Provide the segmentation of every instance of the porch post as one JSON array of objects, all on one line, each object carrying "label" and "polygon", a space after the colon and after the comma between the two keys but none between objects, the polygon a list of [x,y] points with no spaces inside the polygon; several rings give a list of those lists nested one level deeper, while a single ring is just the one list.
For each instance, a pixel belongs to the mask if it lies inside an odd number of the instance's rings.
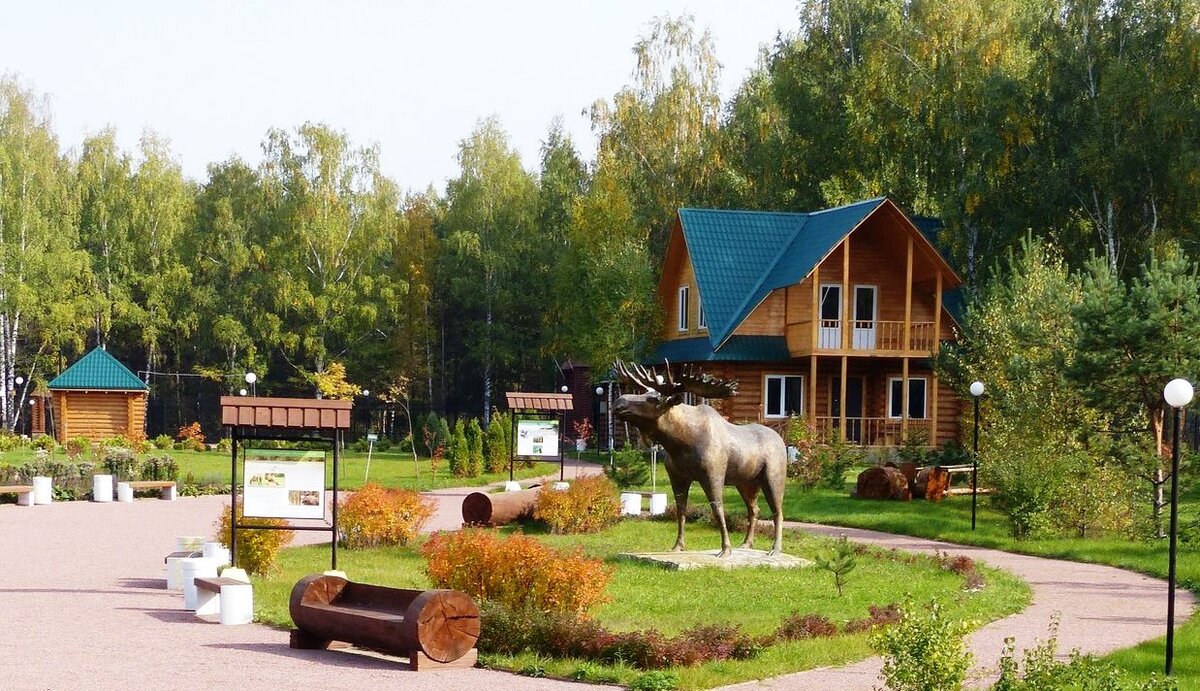
[{"label": "porch post", "polygon": [[820,269],[819,265],[813,270],[812,277],[813,284],[811,301],[812,307],[812,321],[810,351],[814,352],[819,348],[820,308]]},{"label": "porch post", "polygon": [[902,358],[902,395],[901,440],[907,439],[909,412],[909,358],[906,356]]},{"label": "porch post", "polygon": [[809,428],[814,432],[818,431],[817,418],[817,383],[818,357],[816,353],[812,353],[810,357],[809,396]]},{"label": "porch post", "polygon": [[839,423],[840,424],[839,433],[841,440],[846,441],[846,402],[847,386],[848,364],[848,358],[844,353],[841,358],[841,366]]},{"label": "porch post", "polygon": [[914,245],[912,236],[909,233],[907,246],[906,277],[905,308],[903,338],[903,345],[902,349],[905,353],[912,349],[911,330],[912,295],[913,283],[913,253]]},{"label": "porch post", "polygon": [[[850,238],[848,235],[843,242],[843,256],[842,289],[843,306],[841,324],[841,347],[844,352],[849,351],[851,346],[851,336],[853,325],[851,308],[852,302],[849,273],[850,267]],[[843,368],[843,390],[844,386],[844,366]]]}]

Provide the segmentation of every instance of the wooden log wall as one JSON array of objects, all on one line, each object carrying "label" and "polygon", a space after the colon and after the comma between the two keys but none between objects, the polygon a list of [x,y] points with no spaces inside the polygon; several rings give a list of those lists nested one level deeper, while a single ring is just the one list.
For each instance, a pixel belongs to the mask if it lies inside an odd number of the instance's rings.
[{"label": "wooden log wall", "polygon": [[53,409],[56,426],[56,437],[61,444],[71,438],[84,437],[96,441],[118,436],[133,438],[143,433],[145,421],[146,392],[66,391],[53,391]]}]

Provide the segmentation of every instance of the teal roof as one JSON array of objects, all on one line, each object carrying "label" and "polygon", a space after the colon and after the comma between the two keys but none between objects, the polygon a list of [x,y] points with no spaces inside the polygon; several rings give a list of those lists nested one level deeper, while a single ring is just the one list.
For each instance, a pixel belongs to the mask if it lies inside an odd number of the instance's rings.
[{"label": "teal roof", "polygon": [[708,338],[702,337],[673,340],[662,342],[656,349],[648,364],[657,364],[665,360],[678,363],[713,361],[768,362],[785,361],[791,358],[784,336],[733,336],[722,345],[718,354],[714,349]]},{"label": "teal roof", "polygon": [[104,349],[98,346],[51,381],[48,386],[51,390],[148,390],[147,385]]},{"label": "teal roof", "polygon": [[864,219],[886,201],[881,197],[818,212],[803,213],[686,209],[679,210],[680,224],[695,273],[709,331],[710,351],[720,350],[724,360],[726,340],[772,290],[798,283]]}]

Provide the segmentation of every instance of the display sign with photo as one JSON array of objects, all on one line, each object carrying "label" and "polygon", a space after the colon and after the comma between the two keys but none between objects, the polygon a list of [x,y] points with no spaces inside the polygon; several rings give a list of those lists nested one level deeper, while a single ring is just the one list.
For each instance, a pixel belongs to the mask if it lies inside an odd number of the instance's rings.
[{"label": "display sign with photo", "polygon": [[559,420],[531,419],[522,419],[517,421],[517,433],[516,456],[522,458],[556,458],[560,457],[559,442]]},{"label": "display sign with photo", "polygon": [[248,517],[261,517],[307,519],[323,519],[325,515],[325,452],[265,449],[247,449],[245,453],[244,476],[244,515]]}]

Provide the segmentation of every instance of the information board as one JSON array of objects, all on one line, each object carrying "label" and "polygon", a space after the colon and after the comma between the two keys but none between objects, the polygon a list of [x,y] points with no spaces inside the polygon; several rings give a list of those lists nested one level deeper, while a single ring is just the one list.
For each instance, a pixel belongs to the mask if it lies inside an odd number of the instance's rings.
[{"label": "information board", "polygon": [[325,452],[269,449],[246,449],[244,469],[244,515],[248,517],[261,517],[307,519],[325,519]]},{"label": "information board", "polygon": [[542,419],[518,419],[517,424],[517,433],[516,456],[520,458],[559,458],[560,454],[559,445],[559,421]]}]

